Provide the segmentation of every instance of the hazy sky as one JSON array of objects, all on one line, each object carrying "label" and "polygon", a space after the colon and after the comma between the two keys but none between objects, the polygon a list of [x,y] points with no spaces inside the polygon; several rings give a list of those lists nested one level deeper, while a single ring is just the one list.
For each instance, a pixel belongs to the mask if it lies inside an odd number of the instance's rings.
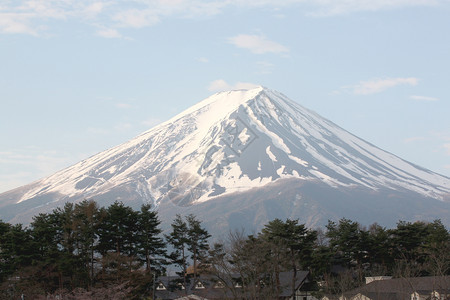
[{"label": "hazy sky", "polygon": [[450,177],[450,0],[251,0],[204,1],[200,0],[30,0],[0,0],[0,192],[5,191],[36,180],[131,138],[178,113],[217,91],[261,85],[281,92],[293,100],[311,109],[358,136],[409,161]]}]

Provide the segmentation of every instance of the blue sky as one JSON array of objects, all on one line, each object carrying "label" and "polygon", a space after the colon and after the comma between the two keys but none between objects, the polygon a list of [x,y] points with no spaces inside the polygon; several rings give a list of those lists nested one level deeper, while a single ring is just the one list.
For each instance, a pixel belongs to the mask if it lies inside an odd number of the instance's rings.
[{"label": "blue sky", "polygon": [[213,1],[190,0],[93,0],[0,0],[0,193],[38,179],[127,140],[182,111],[217,91],[261,85],[280,91],[293,100],[313,110],[358,136],[409,161],[450,177],[450,0],[242,0]]}]

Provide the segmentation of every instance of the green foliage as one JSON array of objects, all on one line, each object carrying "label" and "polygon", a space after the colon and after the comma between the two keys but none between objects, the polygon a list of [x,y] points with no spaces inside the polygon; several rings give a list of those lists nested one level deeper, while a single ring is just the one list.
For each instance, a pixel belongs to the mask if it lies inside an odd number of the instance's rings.
[{"label": "green foliage", "polygon": [[284,222],[278,219],[275,219],[267,224],[262,230],[260,237],[264,239],[272,245],[276,251],[281,251],[280,255],[284,256],[289,266],[294,270],[301,268],[310,268],[312,261],[312,255],[317,237],[317,232],[306,228],[305,224],[299,224],[297,220],[292,220],[288,219]]},{"label": "green foliage", "polygon": [[0,282],[3,281],[14,273],[19,269],[30,265],[35,255],[33,252],[33,243],[30,236],[30,232],[28,229],[24,229],[21,224],[11,225],[0,221]]},{"label": "green foliage", "polygon": [[[146,290],[148,285],[153,279],[153,275],[140,268],[145,264],[148,271],[156,267],[162,272],[166,245],[160,236],[161,232],[156,212],[148,205],[143,205],[140,212],[117,202],[106,208],[98,208],[97,203],[91,200],[86,200],[76,204],[66,203],[63,208],[58,208],[49,213],[36,215],[29,228],[0,222],[0,295],[4,292],[7,298],[17,298],[23,293],[34,297],[38,295],[52,294],[58,291],[79,289],[96,290],[100,287],[107,287],[113,285],[125,285],[125,290],[134,292]],[[126,297],[131,299],[133,292]]]},{"label": "green foliage", "polygon": [[367,254],[366,261],[371,263],[373,268],[377,267],[382,268],[393,264],[393,257],[391,254],[391,250],[393,246],[393,242],[391,238],[390,232],[385,228],[381,226],[374,222],[369,228],[367,232],[368,236],[366,240],[367,244],[366,248],[367,250]]},{"label": "green foliage", "polygon": [[82,267],[84,271],[83,273],[87,273],[88,285],[92,287],[94,278],[94,266],[97,261],[96,259],[95,250],[97,246],[98,236],[98,229],[103,220],[103,216],[100,211],[96,202],[92,200],[85,200],[75,205],[72,227],[74,231],[75,252],[78,256]]},{"label": "green foliage", "polygon": [[358,223],[344,218],[340,220],[338,224],[334,222],[330,221],[326,227],[327,229],[327,236],[329,240],[331,250],[336,254],[334,258],[336,264],[341,264],[347,267],[351,267],[353,265],[362,265],[365,261],[368,244],[368,233],[361,229]]},{"label": "green foliage", "polygon": [[169,254],[169,258],[172,263],[179,266],[183,270],[178,274],[181,276],[185,276],[187,269],[187,244],[189,241],[188,232],[188,228],[187,224],[180,215],[177,214],[175,219],[171,225],[172,230],[169,235],[165,235],[167,242],[173,247],[173,251]]},{"label": "green foliage", "polygon": [[181,269],[179,275],[185,278],[187,271],[188,262],[187,261],[189,251],[193,262],[193,270],[194,278],[198,272],[197,268],[199,264],[198,262],[202,260],[206,260],[206,252],[209,248],[208,241],[210,235],[207,230],[203,228],[200,221],[194,215],[190,214],[183,219],[181,215],[177,215],[171,226],[172,230],[169,235],[166,235],[167,242],[172,246],[174,250],[169,256],[171,263],[178,265]]},{"label": "green foliage", "polygon": [[104,218],[98,229],[99,241],[97,248],[102,255],[113,252],[126,255],[127,256],[132,256],[137,254],[137,236],[138,226],[137,222],[138,218],[138,213],[131,208],[126,206],[122,203],[116,201],[106,209],[101,211],[104,216]]},{"label": "green foliage", "polygon": [[187,235],[188,237],[187,244],[187,248],[191,253],[191,257],[193,261],[194,276],[195,278],[197,274],[198,260],[206,260],[206,252],[209,248],[208,240],[211,236],[206,229],[202,228],[201,222],[194,215],[190,214],[186,218],[188,229]]},{"label": "green foliage", "polygon": [[[106,208],[99,208],[95,201],[86,200],[76,204],[67,203],[61,208],[35,216],[29,228],[0,222],[0,299],[16,299],[23,294],[33,298],[44,295],[68,294],[93,295],[120,287],[116,294],[128,299],[137,299],[143,294],[149,295],[149,289],[155,276],[163,274],[168,263],[180,266],[180,274],[186,282],[187,266],[193,263],[193,276],[205,271],[212,272],[225,282],[233,282],[232,274],[239,274],[243,288],[231,289],[237,299],[244,293],[252,299],[275,299],[281,290],[279,274],[284,271],[293,271],[292,286],[293,290],[298,270],[310,270],[311,280],[326,280],[328,284],[321,292],[340,293],[359,284],[365,276],[390,275],[401,277],[432,275],[441,276],[450,274],[450,233],[439,220],[429,223],[400,221],[395,229],[387,229],[375,223],[366,229],[357,222],[346,219],[335,222],[329,221],[325,231],[309,229],[297,220],[274,220],[266,224],[262,230],[255,235],[231,234],[228,243],[215,243],[211,249],[208,242],[210,235],[194,215],[183,217],[178,214],[171,224],[171,231],[163,239],[157,212],[149,205],[143,205],[138,212],[118,201]],[[168,243],[172,252],[167,254]],[[202,264],[206,269],[198,269]]]},{"label": "green foliage", "polygon": [[167,263],[166,259],[167,257],[166,244],[160,235],[162,231],[159,226],[161,222],[158,218],[157,212],[153,210],[150,204],[146,204],[141,207],[141,211],[138,215],[137,224],[138,229],[137,238],[137,252],[138,258],[145,266],[147,272],[150,273],[155,269],[160,274],[164,272],[164,267]]}]

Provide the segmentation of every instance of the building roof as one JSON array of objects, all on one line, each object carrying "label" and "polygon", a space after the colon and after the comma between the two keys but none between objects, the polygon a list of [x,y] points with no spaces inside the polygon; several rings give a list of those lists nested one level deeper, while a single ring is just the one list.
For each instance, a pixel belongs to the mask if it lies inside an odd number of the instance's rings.
[{"label": "building roof", "polygon": [[174,299],[175,300],[207,300],[209,299],[205,298],[195,295],[190,295],[186,296]]},{"label": "building roof", "polygon": [[[155,296],[159,299],[192,299],[186,298],[194,295],[200,298],[191,298],[193,299],[223,299],[234,298],[238,295],[244,294],[249,290],[242,287],[242,280],[238,274],[233,274],[226,279],[220,279],[214,275],[201,274],[195,279],[191,277],[186,278],[186,286],[182,277],[174,276],[163,276],[158,278],[155,284]],[[293,272],[279,272],[280,288],[281,288],[279,297],[290,297],[292,294],[292,285]],[[296,290],[300,288],[307,279],[308,271],[297,271],[295,286]],[[256,287],[259,283],[255,283]]]},{"label": "building roof", "polygon": [[345,293],[344,296],[348,299],[350,299],[356,295],[360,294],[374,300],[397,300],[410,299],[411,295],[415,292],[421,295],[426,295],[430,296],[432,292],[436,291],[441,294],[450,294],[450,276],[432,276],[428,277],[400,278],[384,280],[377,280],[358,288]]}]

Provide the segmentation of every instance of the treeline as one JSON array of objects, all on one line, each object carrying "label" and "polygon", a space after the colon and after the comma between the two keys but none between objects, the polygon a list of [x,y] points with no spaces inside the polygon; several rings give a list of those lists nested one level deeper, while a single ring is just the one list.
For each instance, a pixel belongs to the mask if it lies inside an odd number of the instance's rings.
[{"label": "treeline", "polygon": [[94,298],[96,292],[99,298],[109,298],[106,294],[127,297],[130,292],[134,295],[145,294],[147,289],[151,287],[152,273],[162,273],[167,262],[166,243],[161,235],[160,222],[155,211],[148,205],[143,205],[140,211],[135,211],[121,203],[117,202],[106,208],[99,208],[96,202],[86,200],[78,204],[66,203],[64,207],[55,209],[52,213],[44,213],[34,217],[29,227],[24,229],[22,225],[12,225],[0,222],[0,295],[4,295],[5,299],[17,299],[23,295],[30,295],[34,299],[40,295],[44,296],[60,291],[77,291],[87,298]]},{"label": "treeline", "polygon": [[329,221],[325,229],[310,230],[296,220],[283,220],[276,219],[266,224],[259,234],[248,236],[233,232],[227,242],[213,245],[210,254],[210,260],[213,272],[225,280],[237,272],[247,286],[265,276],[270,275],[264,282],[265,289],[250,290],[246,293],[253,295],[251,299],[276,299],[280,289],[277,276],[283,271],[292,271],[294,281],[297,269],[309,271],[312,284],[308,287],[317,297],[327,294],[340,295],[344,292],[365,284],[365,277],[386,275],[399,278],[406,277],[439,276],[450,275],[450,233],[439,220],[432,222],[409,222],[399,221],[395,229],[387,229],[375,223],[366,228],[355,222],[344,218],[337,222]]},{"label": "treeline", "polygon": [[311,281],[318,284],[310,287],[320,293],[337,294],[362,283],[365,276],[390,275],[396,277],[411,277],[431,275],[450,275],[450,233],[440,221],[411,223],[400,221],[393,230],[374,224],[366,228],[351,220],[343,219],[338,222],[329,222],[325,229],[312,230],[295,220],[272,220],[259,233],[247,236],[239,232],[230,232],[228,240],[209,245],[210,235],[195,216],[176,216],[167,235],[163,235],[157,213],[150,205],[143,205],[138,212],[118,201],[106,208],[100,208],[95,201],[86,200],[77,204],[68,203],[52,212],[35,216],[29,227],[0,222],[0,299],[17,299],[23,296],[35,299],[44,298],[50,295],[64,295],[63,299],[145,299],[151,297],[153,282],[157,276],[165,275],[167,266],[172,265],[178,266],[180,276],[186,282],[188,273],[195,277],[200,272],[212,273],[225,281],[238,273],[245,287],[272,274],[254,293],[255,299],[265,299],[279,293],[280,288],[277,277],[282,271],[292,271],[294,283],[297,270],[309,270]]}]

